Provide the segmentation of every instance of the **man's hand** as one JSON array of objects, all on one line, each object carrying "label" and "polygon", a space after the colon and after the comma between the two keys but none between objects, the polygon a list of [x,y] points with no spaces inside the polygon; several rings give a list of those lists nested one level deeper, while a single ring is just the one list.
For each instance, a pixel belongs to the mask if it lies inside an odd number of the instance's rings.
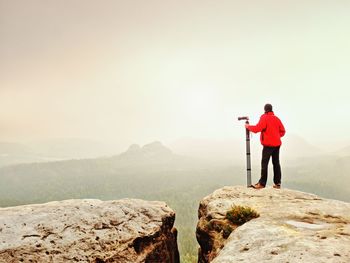
[{"label": "man's hand", "polygon": [[245,128],[248,129],[249,125],[250,124],[245,124]]}]

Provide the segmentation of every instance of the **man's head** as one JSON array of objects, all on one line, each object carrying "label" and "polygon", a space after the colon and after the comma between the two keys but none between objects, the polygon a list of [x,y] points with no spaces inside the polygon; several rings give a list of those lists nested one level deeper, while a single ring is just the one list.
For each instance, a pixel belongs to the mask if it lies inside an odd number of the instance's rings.
[{"label": "man's head", "polygon": [[264,107],[265,114],[266,113],[274,111],[273,110],[272,105],[270,104],[266,104]]}]

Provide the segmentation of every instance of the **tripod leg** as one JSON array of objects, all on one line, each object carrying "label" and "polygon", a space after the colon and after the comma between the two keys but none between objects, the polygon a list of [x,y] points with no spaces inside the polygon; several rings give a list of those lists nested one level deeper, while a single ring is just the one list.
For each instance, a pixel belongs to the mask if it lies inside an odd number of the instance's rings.
[{"label": "tripod leg", "polygon": [[[250,133],[248,129],[246,129],[246,150],[247,168],[247,187],[251,187],[252,186],[251,179],[251,161],[250,144]],[[248,120],[246,123],[249,124]]]}]

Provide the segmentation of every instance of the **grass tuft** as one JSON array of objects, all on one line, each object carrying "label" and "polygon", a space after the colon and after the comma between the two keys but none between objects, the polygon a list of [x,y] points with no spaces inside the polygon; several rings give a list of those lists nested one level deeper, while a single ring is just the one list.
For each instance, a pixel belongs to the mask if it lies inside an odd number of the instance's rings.
[{"label": "grass tuft", "polygon": [[239,225],[241,225],[255,218],[257,218],[260,216],[256,211],[249,207],[241,206],[233,206],[226,214],[226,218],[234,224]]}]

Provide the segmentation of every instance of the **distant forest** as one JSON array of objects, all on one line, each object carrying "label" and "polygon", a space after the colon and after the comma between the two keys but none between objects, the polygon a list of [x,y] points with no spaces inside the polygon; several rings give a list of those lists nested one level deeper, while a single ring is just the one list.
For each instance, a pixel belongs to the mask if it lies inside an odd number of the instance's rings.
[{"label": "distant forest", "polygon": [[[105,200],[128,198],[135,198],[164,201],[176,211],[176,225],[179,234],[178,239],[182,263],[197,262],[197,255],[198,247],[195,236],[198,204],[201,199],[215,190],[226,185],[246,185],[245,166],[238,166],[216,165],[176,155],[161,145],[154,145],[145,149],[131,149],[127,152],[110,158],[103,158],[42,163],[24,164],[0,168],[0,206],[4,207],[18,205],[76,198],[94,198]],[[325,157],[301,159],[290,166],[286,165],[283,169],[283,187],[314,193],[324,197],[346,201],[350,202],[349,181],[350,157]],[[257,181],[260,167],[254,166],[253,181]],[[270,169],[269,183],[271,186],[272,174]]]}]

